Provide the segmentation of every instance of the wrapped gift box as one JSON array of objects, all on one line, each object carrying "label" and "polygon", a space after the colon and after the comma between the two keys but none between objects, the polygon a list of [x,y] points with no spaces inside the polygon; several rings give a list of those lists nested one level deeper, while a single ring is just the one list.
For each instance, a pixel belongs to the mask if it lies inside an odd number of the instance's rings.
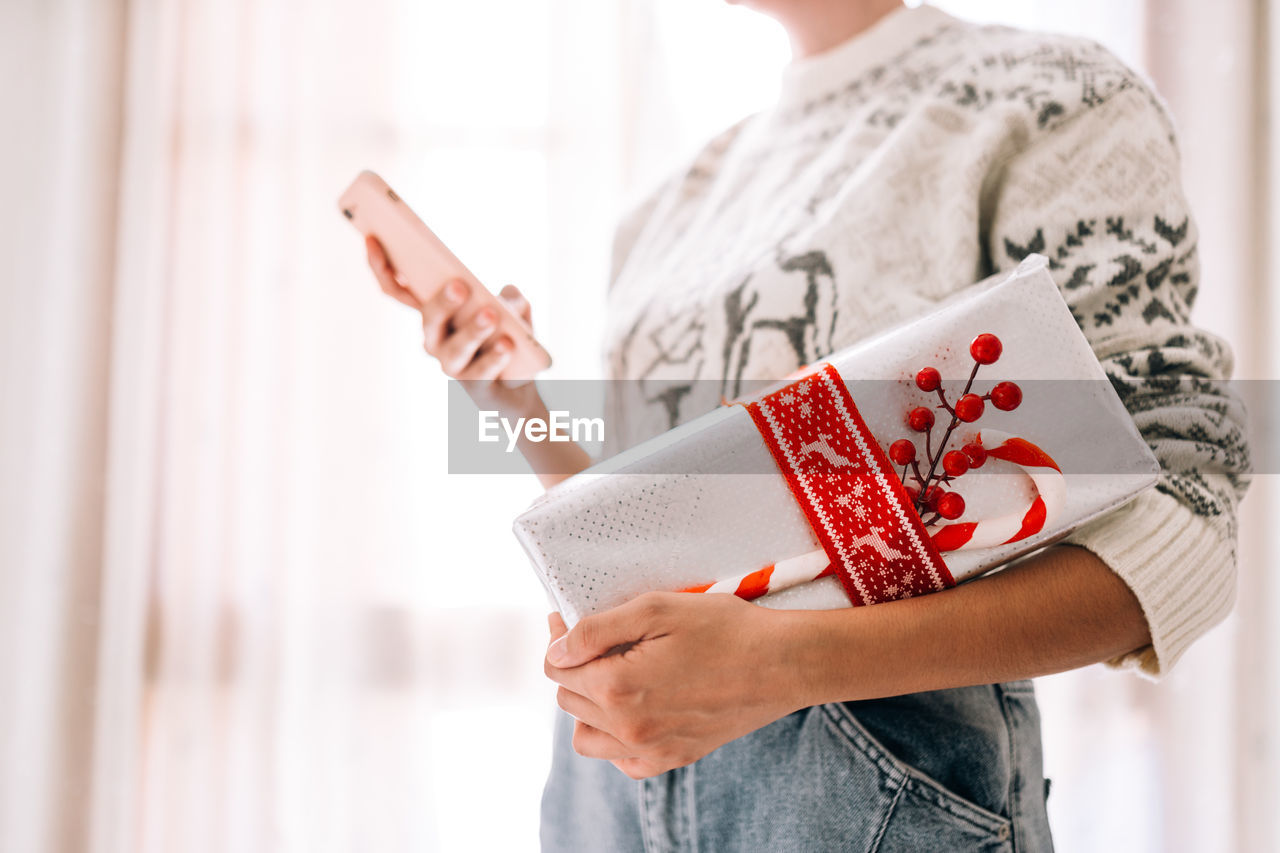
[{"label": "wrapped gift box", "polygon": [[[907,597],[977,576],[1051,542],[1154,485],[1160,467],[1110,384],[1039,256],[1031,256],[1010,274],[975,284],[928,314],[847,349],[739,405],[727,405],[623,452],[550,489],[517,518],[513,528],[555,605],[569,624],[650,590],[735,590],[767,607],[827,609]],[[901,482],[904,469],[887,458],[894,440],[912,439],[922,469],[927,469],[925,434],[911,429],[907,413],[922,406],[937,414],[928,449],[935,451],[954,411],[939,408],[939,395],[919,388],[916,373],[925,366],[937,368],[950,406],[970,380],[973,393],[987,394],[998,382],[1016,380],[1023,398],[1014,411],[998,410],[989,399],[977,421],[957,423],[946,450],[979,443],[992,452],[988,460],[941,487],[964,495],[964,513],[957,518],[941,518],[916,504]],[[994,335],[1004,344],[997,362],[976,367],[969,345],[980,334]]]}]

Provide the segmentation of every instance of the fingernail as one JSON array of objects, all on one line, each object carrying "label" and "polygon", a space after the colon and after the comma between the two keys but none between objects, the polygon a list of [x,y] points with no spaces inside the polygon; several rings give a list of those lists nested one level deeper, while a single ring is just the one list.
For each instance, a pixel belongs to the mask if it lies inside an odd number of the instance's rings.
[{"label": "fingernail", "polygon": [[480,328],[489,328],[493,323],[493,313],[486,309],[477,314],[476,323]]},{"label": "fingernail", "polygon": [[549,645],[547,655],[552,664],[559,666],[566,662],[568,658],[567,641],[567,633]]},{"label": "fingernail", "polygon": [[461,282],[453,281],[447,285],[445,292],[446,298],[451,302],[460,302],[465,295],[465,291]]}]

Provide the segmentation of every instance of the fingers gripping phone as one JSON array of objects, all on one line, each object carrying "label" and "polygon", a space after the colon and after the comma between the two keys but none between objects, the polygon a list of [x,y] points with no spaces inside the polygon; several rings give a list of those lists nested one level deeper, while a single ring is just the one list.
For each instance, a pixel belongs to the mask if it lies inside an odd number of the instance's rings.
[{"label": "fingers gripping phone", "polygon": [[338,200],[343,215],[362,233],[379,241],[397,275],[421,304],[436,295],[452,279],[461,279],[469,285],[471,295],[455,316],[455,325],[463,325],[485,307],[491,308],[496,318],[495,334],[505,333],[515,345],[500,378],[511,381],[526,381],[551,364],[550,354],[536,341],[528,324],[488,290],[380,177],[371,171],[362,171]]}]

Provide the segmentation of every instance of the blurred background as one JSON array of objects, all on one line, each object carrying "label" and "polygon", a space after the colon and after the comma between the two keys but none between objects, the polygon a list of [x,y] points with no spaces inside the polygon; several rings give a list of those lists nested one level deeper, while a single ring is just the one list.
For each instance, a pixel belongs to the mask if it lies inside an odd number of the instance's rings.
[{"label": "blurred background", "polygon": [[[522,286],[562,378],[599,377],[600,321],[613,218],[713,132],[770,103],[789,47],[774,22],[716,0],[373,0],[353,4],[283,0],[0,0],[0,265],[0,851],[333,851],[534,850],[555,696],[541,674],[547,605],[508,524],[538,491],[532,478],[447,476],[443,443],[445,383],[421,349],[416,314],[381,296],[365,266],[361,240],[336,211],[335,198],[361,168],[378,170],[488,283]],[[1280,590],[1266,531],[1278,505],[1271,477],[1259,477],[1243,509],[1238,608],[1158,685],[1099,667],[1041,680],[1051,817],[1061,851],[1220,851],[1277,849]],[[1280,376],[1275,344],[1277,212],[1277,13],[1263,0],[938,0],[959,17],[1089,35],[1152,78],[1179,123],[1187,189],[1203,235],[1199,322],[1234,342],[1238,377]]]}]

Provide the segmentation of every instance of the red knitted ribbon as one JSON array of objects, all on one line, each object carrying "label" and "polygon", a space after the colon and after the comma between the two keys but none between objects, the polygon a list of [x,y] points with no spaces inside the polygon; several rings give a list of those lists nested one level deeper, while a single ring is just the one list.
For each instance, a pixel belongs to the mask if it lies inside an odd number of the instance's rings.
[{"label": "red knitted ribbon", "polygon": [[875,437],[867,427],[837,370],[825,363],[811,373],[746,406],[841,581],[853,605],[872,604],[936,591],[955,585],[951,575]]}]

